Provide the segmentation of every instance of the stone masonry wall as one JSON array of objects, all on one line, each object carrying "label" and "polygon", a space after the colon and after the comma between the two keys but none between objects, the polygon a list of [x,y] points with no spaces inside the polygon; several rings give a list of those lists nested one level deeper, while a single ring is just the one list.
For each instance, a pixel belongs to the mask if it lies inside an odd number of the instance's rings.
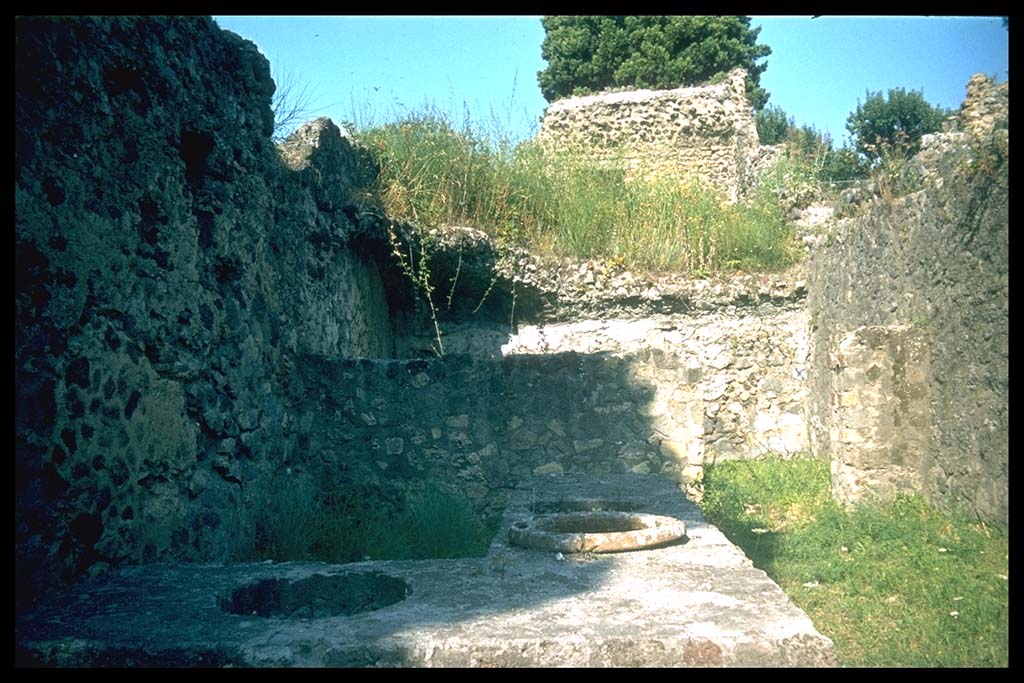
[{"label": "stone masonry wall", "polygon": [[[430,353],[434,326],[391,254],[389,230],[412,242],[411,229],[383,215],[376,197],[377,163],[324,118],[305,125],[279,147],[272,145],[271,81],[267,62],[252,45],[205,19],[21,18],[16,20],[15,556],[19,607],[55,585],[129,562],[232,559],[256,514],[288,476],[296,487],[365,486],[383,493],[429,480],[461,489],[482,509],[495,510],[512,482],[529,474],[660,472],[699,498],[705,462],[765,453],[833,452],[841,482],[855,481],[871,463],[895,461],[905,469],[848,488],[852,499],[876,480],[895,490],[920,484],[938,497],[966,500],[983,515],[1006,518],[1007,388],[1006,130],[999,128],[998,96],[976,83],[975,100],[990,108],[966,128],[995,127],[980,147],[967,132],[950,132],[925,145],[929,188],[840,229],[816,258],[810,286],[796,272],[708,281],[638,275],[594,263],[543,263],[513,248],[499,252],[476,230],[456,229],[434,240],[445,248],[430,258],[437,290],[452,294],[440,312],[449,356],[395,360]],[[611,95],[616,124],[601,129],[609,142],[624,130],[626,113],[677,112],[629,144],[676,145],[684,154],[658,162],[680,172],[702,163],[710,181],[736,188],[755,135],[739,72],[722,85],[651,98]]]},{"label": "stone masonry wall", "polygon": [[806,311],[798,304],[787,306],[764,305],[734,312],[714,311],[700,316],[662,316],[633,320],[592,320],[587,322],[522,327],[503,349],[507,354],[576,352],[626,357],[651,351],[659,352],[687,369],[692,391],[682,400],[672,374],[653,373],[648,381],[656,389],[651,413],[654,438],[662,439],[662,448],[687,451],[692,464],[756,456],[771,453],[786,456],[807,453],[808,444],[804,412],[806,366],[808,350]]},{"label": "stone masonry wall", "polygon": [[[324,481],[339,476],[380,487],[426,480],[457,486],[480,507],[493,510],[503,503],[503,491],[523,476],[583,472],[596,475],[626,472],[661,474],[679,483],[689,496],[700,499],[705,462],[772,452],[781,454],[805,452],[803,356],[806,352],[806,319],[800,310],[781,312],[773,318],[711,319],[698,323],[662,319],[654,330],[642,329],[648,321],[595,323],[569,330],[555,347],[530,348],[528,330],[511,342],[517,352],[498,359],[454,353],[443,358],[404,360],[333,360],[319,356],[302,358],[291,387],[302,397],[302,413],[296,416],[302,447],[286,459],[291,472]],[[578,342],[580,335],[594,341],[604,338],[603,348]],[[556,350],[588,345],[588,352]],[[637,342],[646,339],[655,343],[616,344],[616,340]]]},{"label": "stone masonry wall", "polygon": [[832,357],[835,372],[831,405],[829,438],[831,443],[836,497],[844,503],[852,503],[871,493],[887,499],[898,493],[914,493],[922,490],[922,475],[927,462],[930,434],[927,379],[928,371],[927,340],[921,329],[910,325],[862,326],[840,339]]},{"label": "stone masonry wall", "polygon": [[745,181],[750,161],[755,157],[759,143],[753,113],[745,92],[746,73],[741,69],[733,69],[722,84],[660,91],[643,90],[608,93],[560,100],[549,105],[537,138],[546,148],[585,156],[596,161],[625,168],[628,175],[672,177],[699,181],[722,192],[731,201],[735,201]]},{"label": "stone masonry wall", "polygon": [[[794,300],[753,302],[739,309],[712,308],[695,315],[672,315],[521,326],[495,354],[486,344],[468,353],[408,360],[337,360],[305,356],[297,366],[292,386],[302,413],[295,416],[302,447],[287,458],[291,471],[324,481],[343,473],[346,478],[382,487],[425,481],[454,483],[481,507],[496,508],[510,482],[527,475],[584,472],[597,475],[620,472],[659,473],[679,483],[689,496],[700,499],[705,463],[767,454],[794,455],[807,453],[806,404],[807,318],[800,296]],[[713,286],[702,301],[714,298]]]},{"label": "stone masonry wall", "polygon": [[161,559],[224,559],[235,541],[226,520],[248,506],[246,497],[279,468],[282,455],[297,447],[282,383],[297,354],[391,355],[390,306],[402,297],[402,280],[388,270],[387,245],[378,225],[362,220],[353,207],[374,190],[376,165],[324,119],[302,129],[279,155],[271,141],[273,84],[267,62],[252,44],[219,29],[211,19],[69,18],[16,19],[15,100],[15,384],[16,578],[19,600],[30,600],[45,587],[117,564]]},{"label": "stone masonry wall", "polygon": [[[494,248],[472,231],[455,232],[452,248],[432,258],[436,278],[459,283],[443,321],[454,351],[460,334],[478,357],[401,361],[382,359],[422,353],[432,326],[390,253],[389,229],[410,240],[409,228],[383,216],[376,198],[377,164],[325,118],[306,124],[278,148],[271,143],[273,87],[266,61],[252,45],[205,19],[21,18],[16,23],[15,550],[19,606],[56,584],[129,562],[231,559],[283,475],[299,486],[364,485],[385,492],[426,478],[461,487],[479,506],[497,506],[510,477],[554,472],[661,472],[698,494],[705,457],[733,457],[749,448],[798,449],[804,440],[795,375],[803,347],[796,305],[804,285],[766,277],[713,284],[642,277],[586,265],[541,269],[533,258],[511,250],[513,264],[497,261]],[[586,332],[556,323],[595,315],[661,315],[653,330],[609,320]],[[529,328],[510,342],[512,320],[549,324],[538,347]],[[769,323],[730,314],[758,309],[775,316]]]},{"label": "stone masonry wall", "polygon": [[922,492],[934,502],[962,508],[985,520],[1008,521],[1008,128],[1008,83],[997,86],[981,76],[972,77],[959,118],[945,133],[928,137],[914,163],[924,178],[922,190],[898,199],[879,197],[864,215],[840,224],[810,259],[808,285],[812,335],[809,417],[814,452],[832,455],[834,492],[839,500],[852,501],[871,494],[886,498],[900,492]]}]

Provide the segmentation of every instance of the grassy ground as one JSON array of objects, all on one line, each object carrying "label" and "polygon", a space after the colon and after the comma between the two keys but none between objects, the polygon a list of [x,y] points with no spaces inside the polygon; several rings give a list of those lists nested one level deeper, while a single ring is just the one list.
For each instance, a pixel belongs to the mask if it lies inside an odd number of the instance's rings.
[{"label": "grassy ground", "polygon": [[616,261],[635,269],[670,270],[700,274],[726,270],[778,270],[792,263],[799,253],[792,232],[770,187],[751,199],[735,205],[724,204],[715,195],[696,186],[669,181],[628,183],[622,172],[571,159],[546,157],[534,143],[512,144],[500,133],[481,133],[465,122],[457,129],[436,111],[407,115],[400,121],[355,132],[356,138],[375,151],[382,166],[382,194],[388,213],[431,227],[444,224],[475,226],[502,240],[520,244],[536,252]]},{"label": "grassy ground", "polygon": [[705,514],[748,554],[756,566],[765,570],[835,643],[840,664],[850,666],[1004,667],[1008,665],[1008,538],[1005,530],[929,509],[919,498],[903,498],[888,506],[863,506],[844,512],[829,497],[829,463],[820,461],[770,459],[761,461],[719,463],[706,472]]}]

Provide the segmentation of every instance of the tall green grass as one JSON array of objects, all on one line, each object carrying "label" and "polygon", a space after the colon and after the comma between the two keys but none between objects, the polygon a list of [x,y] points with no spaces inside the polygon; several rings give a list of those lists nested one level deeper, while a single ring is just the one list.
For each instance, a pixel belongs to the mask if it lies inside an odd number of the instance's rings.
[{"label": "tall green grass", "polygon": [[823,460],[772,460],[720,463],[706,470],[704,508],[707,517],[748,554],[756,566],[765,570],[812,619],[819,630],[833,639],[840,663],[849,666],[1007,667],[1008,661],[1008,540],[1005,528],[992,527],[954,514],[934,510],[918,497],[900,498],[890,505],[862,505],[846,512],[835,504],[829,494],[829,464]]},{"label": "tall green grass", "polygon": [[505,135],[475,130],[468,121],[457,129],[442,114],[428,110],[419,114],[408,114],[400,121],[356,131],[356,137],[375,151],[382,165],[381,191],[388,212],[428,227],[439,225],[471,225],[502,240],[527,246],[542,253],[613,260],[636,269],[707,273],[726,270],[777,270],[794,262],[798,251],[777,199],[768,191],[737,205],[724,204],[714,192],[676,181],[627,181],[624,171],[562,155],[548,157],[535,142],[513,145]]}]

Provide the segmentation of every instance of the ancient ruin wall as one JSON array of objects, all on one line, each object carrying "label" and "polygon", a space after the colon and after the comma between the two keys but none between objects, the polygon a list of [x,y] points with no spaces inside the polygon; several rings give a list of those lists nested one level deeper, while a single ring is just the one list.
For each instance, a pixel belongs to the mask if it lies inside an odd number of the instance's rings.
[{"label": "ancient ruin wall", "polygon": [[[471,318],[471,346],[479,347],[481,325],[490,327],[488,358],[410,361],[340,361],[418,353],[430,347],[413,343],[434,326],[418,317],[407,277],[395,266],[375,195],[376,163],[324,118],[307,124],[278,148],[273,147],[269,65],[253,46],[204,19],[25,19],[18,19],[16,35],[16,569],[19,600],[27,600],[56,584],[124,563],[169,559],[222,560],[234,556],[283,475],[304,488],[336,483],[392,490],[430,478],[458,486],[482,506],[496,502],[509,478],[538,472],[661,472],[698,492],[705,457],[731,457],[759,444],[796,450],[805,432],[795,416],[788,355],[772,356],[778,340],[801,326],[790,307],[804,295],[802,285],[758,277],[735,283],[648,282],[644,277],[522,263],[506,273],[489,257],[473,261],[465,239],[431,261],[441,284],[459,283],[451,307],[440,311],[454,352],[460,324]],[[511,330],[494,321],[552,321],[624,313],[683,315],[650,334],[654,350],[596,340],[574,355],[575,336],[535,348],[527,335],[511,341],[519,355],[500,359]],[[686,313],[763,305],[789,316],[781,326],[688,321]],[[774,364],[770,378],[751,369]]]},{"label": "ancient ruin wall", "polygon": [[[434,470],[393,464],[391,457],[416,455],[447,472],[472,472],[490,457],[506,458],[511,473],[629,470],[659,472],[698,485],[703,443],[739,446],[747,438],[707,407],[727,394],[723,386],[710,399],[696,383],[702,361],[665,353],[607,361],[603,353],[585,354],[569,374],[559,359],[432,361],[410,381],[429,379],[425,402],[402,383],[401,362],[365,361],[334,373],[335,359],[416,352],[397,336],[433,327],[407,312],[415,308],[407,279],[394,265],[375,193],[376,164],[326,120],[313,121],[276,149],[272,144],[271,83],[267,62],[251,44],[201,18],[176,20],[23,18],[16,23],[16,580],[20,599],[28,600],[52,585],[124,563],[172,559],[222,560],[232,556],[281,476],[294,476],[296,487],[333,482],[386,485],[423,479]],[[455,319],[484,300],[485,322],[530,314],[534,318],[635,306],[638,296],[650,312],[788,299],[789,294],[762,282],[705,292],[665,291],[634,278],[593,299],[585,279],[548,274],[556,290],[519,278],[516,298],[506,298],[515,276],[494,278],[486,264],[463,264],[459,247],[454,315]],[[490,451],[483,436],[433,446],[434,429],[461,430],[467,420],[494,442]],[[549,417],[547,390],[574,396],[564,410],[564,435]],[[344,385],[325,388],[344,408],[324,413],[315,386],[326,377],[339,377]],[[464,487],[478,503],[486,504],[500,488],[502,477],[471,478],[498,488]],[[346,441],[349,398],[363,431]],[[757,408],[748,395],[736,403],[744,416]],[[729,365],[732,348],[708,361]],[[761,418],[764,438],[782,438]],[[502,427],[516,417],[524,428]],[[609,416],[629,418],[621,428]]]},{"label": "ancient ruin wall", "polygon": [[15,200],[16,566],[20,600],[57,581],[99,571],[113,564],[165,558],[225,558],[235,540],[225,521],[297,445],[282,384],[296,354],[390,355],[390,329],[386,262],[372,256],[386,247],[352,208],[376,180],[376,166],[325,120],[312,124],[286,146],[280,159],[272,143],[271,82],[268,63],[252,44],[220,29],[210,19],[20,18],[16,21],[16,101]]},{"label": "ancient ruin wall", "polygon": [[816,451],[833,457],[833,490],[838,499],[851,502],[872,494],[886,498],[899,493],[921,492],[936,502],[965,509],[986,520],[1008,521],[1008,116],[1008,84],[996,85],[977,75],[968,84],[968,96],[948,132],[927,138],[915,166],[924,176],[923,190],[899,199],[881,192],[867,214],[841,224],[812,258],[809,267],[809,303],[813,340],[809,413],[811,436]]},{"label": "ancient ruin wall", "polygon": [[746,178],[750,161],[755,157],[759,143],[753,113],[745,91],[746,72],[735,68],[721,84],[659,91],[643,90],[608,93],[560,100],[549,105],[537,138],[546,149],[577,155],[612,166],[625,168],[628,176],[665,177],[699,181],[722,192],[731,201],[735,201]]}]

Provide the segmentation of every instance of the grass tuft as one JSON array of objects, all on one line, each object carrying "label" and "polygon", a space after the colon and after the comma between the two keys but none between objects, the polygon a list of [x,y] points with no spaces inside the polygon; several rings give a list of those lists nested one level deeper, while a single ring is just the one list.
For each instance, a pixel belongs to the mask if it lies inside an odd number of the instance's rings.
[{"label": "grass tuft", "polygon": [[435,488],[428,488],[409,495],[403,509],[388,528],[386,533],[377,538],[376,546],[370,554],[376,559],[437,559],[479,556],[485,555],[491,539],[496,531],[488,526],[473,510],[468,500],[459,494]]}]

